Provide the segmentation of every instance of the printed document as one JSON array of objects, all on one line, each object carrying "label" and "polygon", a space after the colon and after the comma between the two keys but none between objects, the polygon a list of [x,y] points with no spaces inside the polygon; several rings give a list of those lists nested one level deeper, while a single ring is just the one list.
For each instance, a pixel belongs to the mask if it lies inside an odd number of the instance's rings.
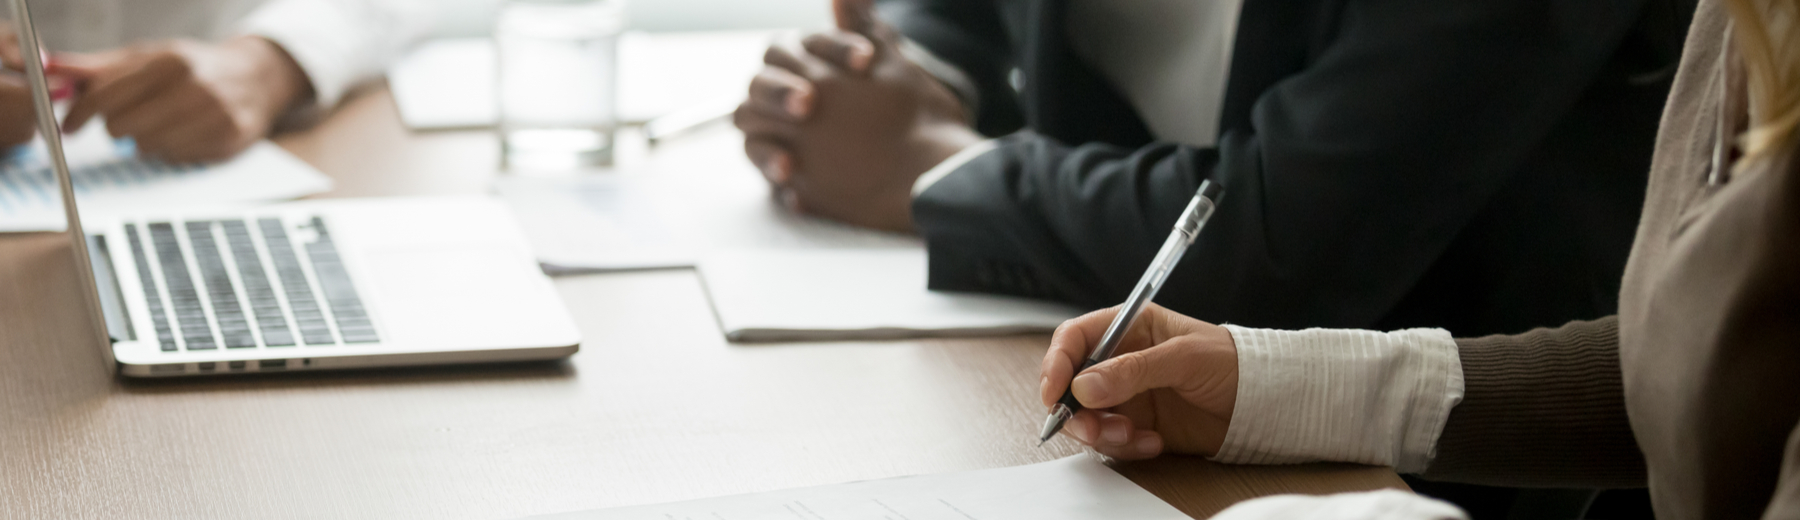
[{"label": "printed document", "polygon": [[1085,454],[1049,462],[1008,468],[887,479],[661,504],[550,515],[539,518],[559,520],[899,520],[996,520],[1003,519],[1076,520],[1102,519],[1173,520],[1189,517]]},{"label": "printed document", "polygon": [[609,173],[555,178],[503,177],[495,187],[514,210],[546,271],[552,274],[693,266],[711,252],[740,248],[778,248],[794,250],[833,249],[921,249],[918,238],[866,230],[789,212],[771,199],[768,186],[756,173],[755,172],[677,172]]},{"label": "printed document", "polygon": [[[268,141],[263,140],[232,159],[216,164],[196,165],[174,165],[138,158],[131,139],[112,139],[106,132],[102,121],[92,121],[75,135],[64,136],[64,148],[79,207],[84,215],[99,215],[196,204],[270,201],[296,198],[330,189],[332,181],[311,167]],[[0,232],[65,230],[59,185],[53,174],[42,138],[0,155]]]},{"label": "printed document", "polygon": [[922,247],[873,250],[732,250],[707,256],[698,267],[724,333],[733,341],[842,340],[918,337],[1003,335],[1053,331],[1059,324],[1080,314],[1079,309],[1058,303],[986,294],[927,291],[926,254]]}]

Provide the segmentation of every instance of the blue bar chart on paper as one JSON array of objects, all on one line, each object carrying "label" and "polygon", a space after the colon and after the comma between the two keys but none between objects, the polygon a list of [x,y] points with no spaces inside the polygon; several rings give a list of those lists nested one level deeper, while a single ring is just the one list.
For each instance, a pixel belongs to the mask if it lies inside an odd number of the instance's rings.
[{"label": "blue bar chart on paper", "polygon": [[[265,201],[290,199],[330,189],[330,180],[305,163],[268,142],[260,142],[230,160],[213,164],[170,164],[139,156],[131,139],[113,139],[104,132],[103,125],[89,125],[83,131],[65,138],[65,150],[76,195],[84,215],[176,209],[197,204]],[[41,140],[0,152],[0,232],[47,231],[64,229],[59,189]]]}]

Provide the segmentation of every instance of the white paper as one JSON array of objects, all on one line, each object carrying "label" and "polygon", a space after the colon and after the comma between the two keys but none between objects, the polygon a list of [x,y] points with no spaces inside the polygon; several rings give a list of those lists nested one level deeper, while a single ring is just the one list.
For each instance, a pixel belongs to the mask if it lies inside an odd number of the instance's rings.
[{"label": "white paper", "polygon": [[1078,309],[1058,303],[984,294],[927,291],[926,254],[923,248],[880,250],[736,250],[709,255],[698,267],[716,314],[728,338],[734,341],[770,341],[994,335],[1052,331],[1062,322],[1080,315]]},{"label": "white paper", "polygon": [[770,199],[768,186],[753,172],[727,172],[682,172],[604,173],[555,178],[505,177],[496,182],[497,192],[512,206],[546,271],[556,274],[583,272],[696,266],[700,258],[714,251],[751,247],[794,249],[916,249],[921,247],[918,238],[860,229],[820,219],[795,215]]},{"label": "white paper", "polygon": [[[130,140],[114,140],[105,133],[103,121],[92,121],[75,135],[64,136],[64,149],[76,190],[78,206],[83,214],[137,212],[157,208],[176,208],[193,204],[283,200],[321,192],[331,188],[331,180],[274,144],[262,140],[232,159],[217,164],[176,166],[137,159]],[[29,145],[16,148],[0,161],[0,232],[65,230],[59,186],[51,172],[43,139],[38,139]]]},{"label": "white paper", "polygon": [[[779,32],[763,30],[657,33],[627,32],[620,37],[618,112],[622,123],[637,124],[689,107],[716,103],[720,99],[745,97],[750,80],[762,66],[761,55]],[[484,127],[496,125],[495,53],[491,38],[444,38],[424,43],[388,70],[388,78],[403,120],[409,128],[421,130]]]},{"label": "white paper", "polygon": [[945,474],[897,478],[660,504],[550,515],[539,518],[569,520],[750,520],[757,519],[780,520],[984,520],[1009,519],[1058,520],[1116,519],[1157,520],[1189,519],[1189,517],[1085,454],[1054,461],[1023,466]]}]

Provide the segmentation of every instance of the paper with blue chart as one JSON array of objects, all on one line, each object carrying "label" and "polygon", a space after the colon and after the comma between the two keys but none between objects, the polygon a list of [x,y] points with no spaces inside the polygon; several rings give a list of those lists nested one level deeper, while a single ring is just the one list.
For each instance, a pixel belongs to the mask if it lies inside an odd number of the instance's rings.
[{"label": "paper with blue chart", "polygon": [[[140,212],[164,209],[177,210],[188,205],[284,200],[329,190],[332,182],[318,171],[271,143],[262,140],[230,160],[214,164],[196,165],[174,165],[138,158],[131,139],[114,139],[107,135],[102,124],[95,122],[64,138],[64,147],[81,212],[87,218],[102,214]],[[0,232],[45,231],[65,229],[58,185],[52,173],[42,139],[0,154]]]}]

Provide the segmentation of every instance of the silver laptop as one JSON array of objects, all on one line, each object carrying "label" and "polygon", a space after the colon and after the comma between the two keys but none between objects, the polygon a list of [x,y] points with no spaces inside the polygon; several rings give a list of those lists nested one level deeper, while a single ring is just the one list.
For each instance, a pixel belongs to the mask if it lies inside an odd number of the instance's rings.
[{"label": "silver laptop", "polygon": [[395,198],[301,202],[144,216],[88,218],[93,235],[84,232],[43,70],[41,48],[25,0],[12,0],[37,118],[60,189],[77,260],[93,269],[81,269],[95,327],[111,344],[102,346],[121,373],[135,378],[552,359],[570,356],[578,350],[579,333],[547,277],[542,273],[510,213],[498,202],[484,198]]}]

